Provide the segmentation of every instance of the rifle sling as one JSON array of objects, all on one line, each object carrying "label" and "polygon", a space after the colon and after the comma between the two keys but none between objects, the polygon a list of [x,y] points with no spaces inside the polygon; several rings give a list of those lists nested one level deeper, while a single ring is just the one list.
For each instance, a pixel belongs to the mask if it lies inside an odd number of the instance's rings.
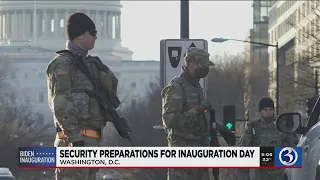
[{"label": "rifle sling", "polygon": [[[71,59],[75,65],[82,73],[86,75],[88,79],[92,82],[94,91],[88,89],[82,88],[76,88],[72,89],[72,92],[85,92],[90,97],[94,97],[97,101],[101,107],[101,108],[105,110],[105,113],[109,112],[112,116],[116,116],[115,118],[119,120],[112,121],[114,124],[120,136],[124,138],[128,139],[132,146],[132,142],[130,137],[128,133],[128,127],[124,119],[125,118],[120,118],[116,110],[111,107],[106,107],[110,104],[109,103],[105,104],[103,103],[104,97],[99,97],[100,93],[99,92],[101,88],[100,87],[100,81],[98,84],[94,81],[93,74],[91,74],[88,68],[83,62],[80,56],[72,54],[71,52],[67,50],[62,50],[64,51],[58,51],[57,53],[61,54],[65,53],[69,53],[72,57]],[[95,65],[97,66],[98,65],[95,61]],[[123,128],[119,127],[123,125]],[[120,122],[122,119],[122,125],[121,122]],[[121,132],[124,131],[126,132]]]},{"label": "rifle sling", "polygon": [[83,88],[74,88],[70,91],[73,93],[78,93],[85,92],[88,96],[96,99],[102,109],[107,110],[108,110],[108,109],[107,105],[102,103],[101,100],[102,102],[103,97],[100,97],[98,92],[96,91]]},{"label": "rifle sling", "polygon": [[67,53],[72,57],[70,58],[76,67],[84,74],[85,74],[88,79],[92,82],[94,91],[88,89],[82,88],[74,88],[73,87],[72,92],[84,92],[89,96],[95,98],[101,107],[102,108],[105,110],[107,110],[105,106],[105,105],[102,104],[101,99],[98,94],[99,86],[95,81],[87,66],[83,63],[81,56],[73,54],[73,53],[68,50],[61,50],[63,51],[58,51],[58,53],[63,53],[61,54]]},{"label": "rifle sling", "polygon": [[99,86],[98,85],[94,79],[92,74],[90,72],[87,66],[84,64],[80,55],[73,54],[71,51],[67,50],[61,50],[63,51],[58,51],[58,53],[63,53],[61,54],[67,53],[73,58],[70,58],[74,64],[82,73],[86,75],[88,79],[92,82],[93,86],[93,88],[96,92],[97,91],[99,90]]}]

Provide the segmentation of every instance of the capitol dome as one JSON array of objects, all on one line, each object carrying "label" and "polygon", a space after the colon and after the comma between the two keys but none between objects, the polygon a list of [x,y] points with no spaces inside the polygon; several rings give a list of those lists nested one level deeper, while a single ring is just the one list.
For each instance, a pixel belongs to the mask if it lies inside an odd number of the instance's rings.
[{"label": "capitol dome", "polygon": [[87,14],[95,23],[98,33],[95,47],[92,53],[101,56],[116,56],[126,60],[131,60],[133,52],[121,45],[121,6],[120,1],[83,1],[79,2],[75,1],[0,1],[0,42],[3,45],[7,44],[14,45],[14,43],[28,43],[32,46],[49,49],[55,51],[60,50],[65,48],[66,36],[65,26],[67,17],[76,12],[81,12]]}]

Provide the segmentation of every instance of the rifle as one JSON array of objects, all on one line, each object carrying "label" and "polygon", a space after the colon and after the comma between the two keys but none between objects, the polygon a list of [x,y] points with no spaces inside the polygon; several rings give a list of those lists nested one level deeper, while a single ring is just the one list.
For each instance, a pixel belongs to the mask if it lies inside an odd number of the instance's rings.
[{"label": "rifle", "polygon": [[[94,87],[95,91],[86,89],[72,89],[72,91],[81,91],[89,94],[87,95],[96,99],[100,106],[105,112],[105,119],[109,113],[112,117],[112,122],[114,125],[118,133],[121,137],[126,139],[128,139],[132,146],[133,144],[130,137],[131,131],[124,117],[120,117],[115,108],[119,107],[120,103],[120,101],[117,96],[113,93],[108,91],[103,91],[99,82],[97,83],[93,77],[91,73],[87,68],[83,62],[81,57],[78,55],[76,55],[71,52],[67,50],[57,51],[58,54],[64,54],[67,56],[72,56],[72,58],[70,58],[82,73],[84,73],[87,77],[92,83]],[[96,66],[99,71],[105,71],[107,68],[101,61],[99,58],[96,58],[94,62]]]},{"label": "rifle", "polygon": [[252,146],[256,146],[257,145],[256,140],[256,136],[255,127],[252,123],[252,129],[253,141],[252,139],[253,143],[252,141]]},{"label": "rifle", "polygon": [[210,109],[209,112],[210,112],[211,122],[211,126],[210,131],[211,139],[210,146],[216,147],[220,147],[220,144],[218,140],[217,129],[217,125],[215,117],[215,111],[214,109]]},{"label": "rifle", "polygon": [[[215,147],[220,147],[220,144],[218,140],[217,129],[217,125],[215,117],[215,110],[213,109],[211,109],[209,110],[211,119],[210,118],[211,124],[210,133],[211,137],[210,146]],[[218,178],[219,176],[219,168],[212,168],[212,172],[214,177],[214,179],[220,179]]]},{"label": "rifle", "polygon": [[116,110],[115,110],[113,105],[109,99],[117,98],[116,96],[114,97],[110,97],[110,94],[107,92],[97,92],[92,90],[84,89],[82,90],[88,94],[88,96],[93,97],[97,100],[100,106],[105,112],[110,114],[112,117],[112,122],[114,125],[118,133],[121,137],[126,139],[128,139],[132,146],[133,144],[130,137],[131,131],[124,117],[120,117]]}]

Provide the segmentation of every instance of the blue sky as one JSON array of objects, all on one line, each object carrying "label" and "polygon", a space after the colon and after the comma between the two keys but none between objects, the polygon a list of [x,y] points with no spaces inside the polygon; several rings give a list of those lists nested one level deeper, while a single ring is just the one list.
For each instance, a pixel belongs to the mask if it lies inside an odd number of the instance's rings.
[{"label": "blue sky", "polygon": [[[122,1],[121,4],[123,5],[121,18],[122,44],[130,49],[134,51],[133,60],[160,60],[160,39],[180,38],[180,1]],[[240,42],[227,42],[219,44],[210,42],[210,39],[214,37],[222,37],[229,38],[244,39],[247,33],[252,27],[252,1],[190,1],[190,38],[199,39],[197,38],[209,40],[209,51],[210,55],[222,54],[226,52],[233,54],[243,52],[244,44]]]}]

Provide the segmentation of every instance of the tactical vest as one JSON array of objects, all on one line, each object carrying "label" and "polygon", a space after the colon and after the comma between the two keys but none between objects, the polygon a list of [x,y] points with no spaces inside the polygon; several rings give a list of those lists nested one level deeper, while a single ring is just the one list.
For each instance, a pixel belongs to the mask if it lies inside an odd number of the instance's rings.
[{"label": "tactical vest", "polygon": [[[206,138],[211,135],[210,134],[210,114],[211,113],[207,112],[203,114],[199,114],[196,119],[191,120],[191,122],[186,123],[183,125],[185,126],[178,129],[172,129],[172,133],[192,139]],[[203,90],[200,84],[198,84],[195,86],[191,84],[186,80],[182,77],[180,76],[173,79],[172,78],[172,82],[179,84],[182,90],[182,95],[183,107],[182,112],[185,112],[195,107],[200,105],[201,102],[205,99],[204,95]]]},{"label": "tactical vest", "polygon": [[[105,65],[102,62],[97,56],[89,56],[86,58],[92,60],[96,67],[99,73],[96,75],[98,76],[100,81],[95,83],[99,83],[97,84],[104,89],[103,90],[107,91],[113,94],[117,94],[118,79],[116,77],[112,71]],[[57,54],[68,57],[70,59],[77,60],[78,57],[77,56],[72,54],[70,51],[66,50],[60,50],[62,51],[57,51]]]},{"label": "tactical vest", "polygon": [[264,147],[268,147],[283,146],[284,144],[284,138],[283,133],[279,132],[273,123],[267,124],[260,119],[255,122],[253,122],[252,127],[254,129],[255,133],[253,141],[253,145]]},{"label": "tactical vest", "polygon": [[[86,93],[82,90],[83,88],[94,91],[101,87],[104,91],[108,91],[113,94],[116,94],[117,90],[117,85],[118,81],[112,72],[108,67],[104,65],[98,57],[88,56],[85,60],[80,60],[81,57],[73,55],[70,51],[67,50],[57,51],[58,56],[64,56],[68,58],[71,62],[70,71],[72,87],[72,91],[71,95],[74,106],[77,112],[77,118],[79,122],[79,126],[83,126],[86,128],[100,129],[106,125],[106,119],[105,112],[103,112],[96,98],[92,97]],[[120,103],[117,98],[113,102],[114,106],[118,107]],[[77,63],[74,61],[81,61],[81,63]],[[90,119],[90,121],[87,120]]]}]

